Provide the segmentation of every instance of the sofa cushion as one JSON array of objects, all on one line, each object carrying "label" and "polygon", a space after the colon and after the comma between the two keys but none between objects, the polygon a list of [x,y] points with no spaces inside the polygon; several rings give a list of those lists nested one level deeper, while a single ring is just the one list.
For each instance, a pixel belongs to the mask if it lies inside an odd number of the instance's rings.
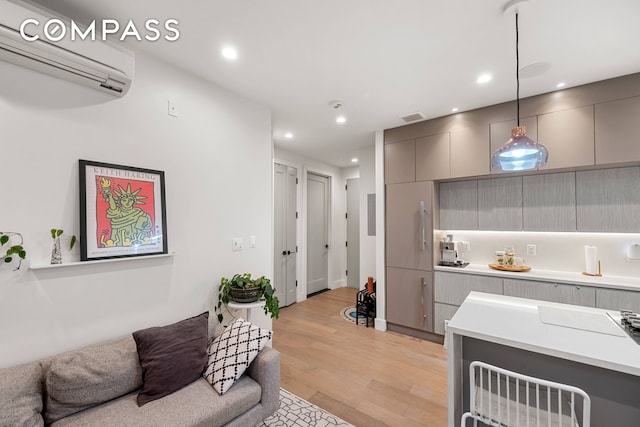
[{"label": "sofa cushion", "polygon": [[241,376],[257,355],[271,338],[272,330],[263,329],[256,325],[242,319],[236,319],[223,334],[213,340],[207,350],[208,360],[204,376],[218,393],[223,394],[228,391],[237,379]]},{"label": "sofa cushion", "polygon": [[68,352],[52,358],[46,373],[46,387],[47,393],[45,418],[48,424],[59,419],[134,391],[142,386],[142,376],[135,343],[131,337],[124,338]]},{"label": "sofa cushion", "polygon": [[42,393],[42,369],[38,362],[15,366],[10,368],[0,369],[0,426],[4,427],[15,426],[44,426],[44,421],[41,414],[43,408]]},{"label": "sofa cushion", "polygon": [[203,426],[212,427],[224,425],[235,418],[244,414],[260,402],[261,396],[261,386],[248,376],[243,376],[231,390],[223,396],[218,395],[206,381],[202,378],[171,394],[138,408],[136,392],[99,406],[95,407],[60,420],[51,427],[93,427],[102,425],[119,426],[154,427],[161,426],[166,427]]},{"label": "sofa cushion", "polygon": [[208,311],[197,316],[166,326],[150,328],[134,332],[133,336],[136,342],[143,378],[143,389],[138,395],[137,401],[140,406],[174,392],[198,379],[203,372],[207,359],[206,353],[208,336]]}]

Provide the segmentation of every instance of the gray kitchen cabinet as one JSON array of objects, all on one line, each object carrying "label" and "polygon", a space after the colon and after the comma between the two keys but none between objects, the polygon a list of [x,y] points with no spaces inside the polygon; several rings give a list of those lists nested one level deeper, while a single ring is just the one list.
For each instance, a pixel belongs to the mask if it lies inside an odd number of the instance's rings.
[{"label": "gray kitchen cabinet", "polygon": [[[397,267],[419,270],[433,270],[433,218],[432,211],[433,181],[428,181],[399,184],[386,185],[386,266]],[[424,211],[420,208],[424,205]]]},{"label": "gray kitchen cabinet", "polygon": [[640,161],[640,141],[638,137],[640,133],[640,97],[629,98],[595,105],[595,163],[599,165]]},{"label": "gray kitchen cabinet", "polygon": [[485,126],[481,126],[476,124],[469,124],[468,126],[462,127],[453,127],[450,133],[450,175],[452,178],[488,175],[490,171],[490,148],[489,133]]},{"label": "gray kitchen cabinet", "polygon": [[554,231],[558,232],[567,231],[576,231],[576,205],[575,172],[559,173],[523,176],[523,229],[529,231]]},{"label": "gray kitchen cabinet", "polygon": [[416,139],[415,144],[416,181],[423,181],[443,179],[450,177],[450,151],[449,132],[441,134],[434,135]]},{"label": "gray kitchen cabinet", "polygon": [[[512,120],[494,123],[490,124],[490,156],[511,139],[512,129],[517,126],[517,120]],[[537,116],[520,117],[520,125],[526,127],[526,135],[533,140],[537,140]],[[509,171],[495,170],[491,169],[491,174],[509,173]]]},{"label": "gray kitchen cabinet", "polygon": [[637,313],[640,313],[640,291],[626,291],[622,290],[598,288],[596,291],[596,307],[599,308],[618,311],[622,309],[630,310]]},{"label": "gray kitchen cabinet", "polygon": [[584,107],[565,110],[544,114],[538,116],[538,142],[542,144],[547,148],[549,155],[547,164],[538,169],[542,170],[584,166],[590,166],[595,164],[594,149],[594,108],[592,104]]},{"label": "gray kitchen cabinet", "polygon": [[384,145],[385,184],[389,184],[411,182],[415,182],[415,139],[394,143]]},{"label": "gray kitchen cabinet", "polygon": [[638,232],[640,228],[640,215],[636,214],[640,211],[640,167],[619,168],[576,172],[577,231],[582,232]]},{"label": "gray kitchen cabinet", "polygon": [[388,322],[398,325],[429,332],[433,332],[433,272],[399,268],[387,267],[386,272],[386,314]]},{"label": "gray kitchen cabinet", "polygon": [[439,228],[443,230],[478,230],[478,183],[476,179],[470,181],[445,182],[439,183]]},{"label": "gray kitchen cabinet", "polygon": [[444,322],[450,320],[456,312],[460,306],[438,303],[434,303],[434,332],[437,334],[444,335],[445,333]]},{"label": "gray kitchen cabinet", "polygon": [[591,307],[596,307],[596,292],[595,288],[578,285],[519,279],[503,279],[504,295],[532,299]]},{"label": "gray kitchen cabinet", "polygon": [[502,279],[495,277],[462,273],[452,273],[440,271],[435,271],[434,300],[437,303],[443,303],[457,306],[461,305],[464,300],[471,291],[475,291],[487,293],[499,294],[503,294],[503,288]]},{"label": "gray kitchen cabinet", "polygon": [[478,181],[478,225],[480,230],[493,230],[518,231],[522,230],[523,225],[522,216],[522,177],[518,176],[516,177],[493,178]]}]

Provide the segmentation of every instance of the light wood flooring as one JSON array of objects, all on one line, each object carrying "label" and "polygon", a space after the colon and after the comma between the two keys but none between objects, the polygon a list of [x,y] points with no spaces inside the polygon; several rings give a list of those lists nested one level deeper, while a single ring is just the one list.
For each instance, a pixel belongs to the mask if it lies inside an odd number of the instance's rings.
[{"label": "light wood flooring", "polygon": [[315,296],[280,310],[280,318],[273,321],[274,336],[273,345],[281,354],[281,387],[357,426],[367,427],[384,426],[446,426],[447,416],[446,352],[441,345],[392,332],[384,332],[356,325],[342,318],[340,312],[347,306],[354,305],[356,289],[338,288]]}]

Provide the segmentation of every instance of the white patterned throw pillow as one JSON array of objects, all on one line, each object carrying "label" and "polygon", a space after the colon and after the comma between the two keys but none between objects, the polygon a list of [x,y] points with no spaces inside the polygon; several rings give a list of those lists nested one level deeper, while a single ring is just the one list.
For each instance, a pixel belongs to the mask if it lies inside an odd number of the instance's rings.
[{"label": "white patterned throw pillow", "polygon": [[208,360],[203,376],[221,396],[227,391],[243,373],[271,338],[272,330],[263,329],[245,320],[238,318],[226,329],[224,333],[213,340],[207,348]]}]

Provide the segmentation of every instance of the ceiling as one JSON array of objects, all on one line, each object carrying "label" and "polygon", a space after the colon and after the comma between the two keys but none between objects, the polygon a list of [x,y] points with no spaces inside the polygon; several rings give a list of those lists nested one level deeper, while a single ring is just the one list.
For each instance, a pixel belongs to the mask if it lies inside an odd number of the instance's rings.
[{"label": "ceiling", "polygon": [[[174,18],[179,21],[180,39],[175,42],[126,41],[132,46],[185,69],[216,84],[269,107],[272,111],[273,137],[275,146],[340,167],[352,166],[351,160],[362,149],[373,145],[375,131],[405,125],[401,117],[419,111],[429,118],[451,114],[453,106],[463,111],[515,99],[515,19],[513,14],[503,14],[504,0],[254,0],[38,0],[41,4],[81,22],[107,18],[125,22],[132,19],[141,30],[148,18],[165,19]],[[640,0],[532,0],[520,8],[520,67],[543,62],[551,63],[548,71],[521,79],[521,97],[553,91],[557,82],[564,82],[569,87],[640,71]],[[239,58],[231,63],[220,55],[225,45],[235,46]],[[482,73],[491,73],[494,78],[481,86],[475,80]],[[329,105],[332,100],[342,100],[343,107],[336,111]],[[348,120],[340,126],[334,120],[341,113]],[[294,134],[292,139],[283,138],[286,131]]]}]

